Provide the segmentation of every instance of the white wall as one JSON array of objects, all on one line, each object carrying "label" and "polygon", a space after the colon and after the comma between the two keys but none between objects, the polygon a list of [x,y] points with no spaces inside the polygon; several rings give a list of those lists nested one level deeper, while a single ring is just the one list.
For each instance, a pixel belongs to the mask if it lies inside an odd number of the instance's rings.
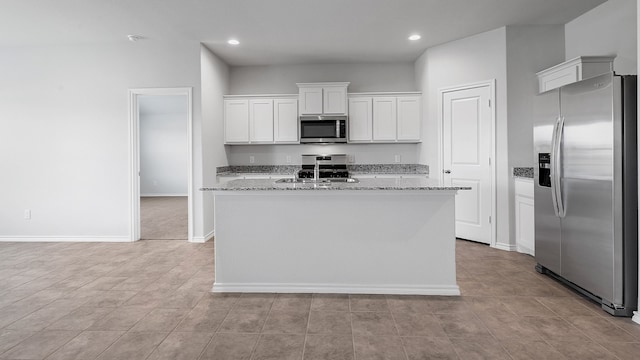
[{"label": "white wall", "polygon": [[418,90],[422,90],[427,111],[423,123],[423,142],[419,147],[419,163],[429,164],[431,174],[441,174],[439,160],[441,156],[438,141],[438,89],[496,79],[496,133],[497,155],[496,163],[497,181],[497,243],[508,244],[510,231],[510,205],[509,190],[510,176],[508,163],[507,114],[506,30],[504,27],[427,49],[415,63]]},{"label": "white wall", "polygon": [[[216,178],[216,167],[228,165],[224,144],[223,95],[228,93],[229,79],[229,66],[203,45],[200,50],[200,64],[202,99],[202,118],[201,137],[203,156],[201,165],[203,170],[203,185],[212,185]],[[213,232],[214,226],[213,222],[214,212],[213,196],[209,193],[198,192],[203,198],[203,232],[200,238],[194,238],[195,241],[204,241],[209,239]]]},{"label": "white wall", "polygon": [[147,95],[142,95],[138,97],[140,112],[139,116],[140,124],[140,190],[141,196],[188,196],[188,156],[187,139],[188,101],[187,96]]},{"label": "white wall", "polygon": [[[297,82],[350,82],[348,92],[412,91],[416,90],[414,71],[412,63],[370,64],[317,64],[232,67],[230,73],[230,84],[229,93],[234,95],[251,94],[298,94]],[[351,144],[347,145],[328,145],[324,146],[304,145],[240,146],[227,146],[228,162],[234,165],[249,165],[249,156],[255,156],[255,165],[287,164],[286,157],[291,156],[292,164],[300,164],[301,160],[300,155],[312,153],[345,153],[353,155],[357,164],[393,163],[395,159],[394,155],[400,155],[402,163],[417,163],[417,144],[391,144],[359,145]]]},{"label": "white wall", "polygon": [[[0,162],[2,169],[0,192],[0,238],[30,237],[35,240],[51,237],[73,240],[126,240],[130,234],[130,175],[128,89],[146,87],[194,87],[193,107],[194,129],[200,129],[200,45],[196,42],[169,43],[148,40],[134,43],[89,44],[70,46],[0,47]],[[199,130],[194,130],[194,171],[200,174],[194,178],[194,190],[202,186],[202,151]],[[202,196],[194,198],[195,235],[202,234]],[[23,219],[24,209],[32,209],[32,220]]]},{"label": "white wall", "polygon": [[[640,33],[640,0],[638,0],[637,3],[637,33]],[[640,35],[637,38],[637,58],[640,59]],[[633,318],[634,322],[640,323],[640,312],[636,311]],[[640,265],[639,268],[639,272],[638,279],[639,283],[638,287],[640,290]],[[637,68],[638,72],[636,73],[640,73],[640,64],[637,64]],[[638,92],[638,104],[640,104],[640,92]],[[640,309],[640,297],[639,295],[638,305],[638,309]],[[640,162],[640,146],[638,150],[639,154],[638,158]],[[639,252],[639,260],[640,258],[640,246],[638,250]],[[639,215],[639,224],[640,222],[640,213]],[[639,187],[640,185],[640,177],[639,179]],[[639,170],[640,168],[640,163],[639,164]],[[640,132],[640,129],[637,130]],[[640,197],[640,193],[639,196]]]},{"label": "white wall", "polygon": [[619,74],[637,74],[637,33],[636,0],[609,0],[608,1],[566,24],[565,28],[566,44],[566,60],[579,56],[617,55],[614,64],[614,70]]},{"label": "white wall", "polygon": [[245,94],[298,94],[296,83],[309,82],[350,82],[348,92],[401,91],[414,91],[415,87],[413,63],[369,64],[355,63],[357,64],[316,64],[232,67],[230,74],[230,94],[240,95]]}]

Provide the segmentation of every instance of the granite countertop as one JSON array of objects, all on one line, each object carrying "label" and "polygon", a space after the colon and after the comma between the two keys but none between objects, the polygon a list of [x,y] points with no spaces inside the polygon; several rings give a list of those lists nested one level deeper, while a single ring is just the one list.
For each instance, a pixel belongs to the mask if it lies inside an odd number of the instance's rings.
[{"label": "granite countertop", "polygon": [[323,183],[319,184],[309,183],[277,183],[271,179],[257,179],[233,180],[225,183],[215,184],[214,186],[201,188],[202,191],[259,191],[315,190],[419,190],[424,191],[447,190],[470,190],[470,187],[450,186],[443,186],[437,179],[419,178],[406,178],[390,179],[362,179],[357,183]]},{"label": "granite countertop", "polygon": [[534,176],[534,168],[532,167],[514,167],[513,170],[513,174],[512,172],[513,177],[526,178],[533,178]]},{"label": "granite countertop", "polygon": [[[217,176],[224,177],[229,177],[245,175],[294,175],[301,169],[301,165],[243,165],[241,166],[229,166],[217,167],[216,172]],[[347,169],[352,174],[420,174],[429,175],[429,169],[427,165],[417,164],[348,164]]]}]

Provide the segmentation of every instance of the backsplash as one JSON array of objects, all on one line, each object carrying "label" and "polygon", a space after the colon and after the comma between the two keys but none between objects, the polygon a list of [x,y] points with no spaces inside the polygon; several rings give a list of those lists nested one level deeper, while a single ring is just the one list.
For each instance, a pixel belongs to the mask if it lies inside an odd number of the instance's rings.
[{"label": "backsplash", "polygon": [[[429,174],[429,169],[428,165],[416,164],[348,164],[347,167],[350,172],[360,174],[372,173],[379,174]],[[243,174],[283,174],[287,175],[294,174],[301,169],[301,165],[235,165],[231,166],[224,166],[215,168],[218,176],[224,175]]]}]

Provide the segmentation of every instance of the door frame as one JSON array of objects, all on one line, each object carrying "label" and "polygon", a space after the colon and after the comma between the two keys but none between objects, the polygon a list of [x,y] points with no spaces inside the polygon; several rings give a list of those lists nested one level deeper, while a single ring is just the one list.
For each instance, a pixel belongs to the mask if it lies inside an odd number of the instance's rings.
[{"label": "door frame", "polygon": [[187,241],[192,242],[194,230],[193,213],[193,155],[192,149],[193,137],[192,129],[193,125],[193,89],[190,87],[177,87],[173,88],[133,88],[128,90],[129,110],[129,152],[130,174],[129,188],[130,192],[130,225],[129,240],[133,242],[140,240],[141,235],[140,212],[140,125],[138,97],[142,95],[170,95],[187,96],[188,105],[187,116],[187,159],[188,166],[187,170],[188,186],[187,190],[188,204],[188,232]]},{"label": "door frame", "polygon": [[490,152],[491,160],[490,164],[491,184],[491,193],[490,200],[491,208],[490,212],[491,216],[491,232],[490,247],[496,247],[497,221],[497,204],[496,181],[497,177],[496,168],[496,102],[496,79],[441,88],[438,89],[438,151],[439,149],[438,163],[439,173],[438,178],[442,184],[444,181],[444,120],[444,94],[463,90],[467,90],[489,86],[489,94],[491,105],[490,114],[491,112],[491,147]]}]

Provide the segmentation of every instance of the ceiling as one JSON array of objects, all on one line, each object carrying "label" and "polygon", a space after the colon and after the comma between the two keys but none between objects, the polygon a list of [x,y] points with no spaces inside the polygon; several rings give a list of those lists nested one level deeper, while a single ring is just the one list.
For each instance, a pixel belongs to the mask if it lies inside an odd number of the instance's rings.
[{"label": "ceiling", "polygon": [[[142,35],[145,41],[189,41],[202,42],[231,66],[315,63],[412,62],[428,47],[507,25],[564,24],[605,1],[601,0],[0,0],[0,46],[19,46],[23,44],[38,44],[53,45],[114,42],[126,42],[128,34]],[[406,38],[413,33],[421,34],[423,39],[413,42]],[[239,39],[241,45],[233,46],[226,44],[229,38]]]}]

